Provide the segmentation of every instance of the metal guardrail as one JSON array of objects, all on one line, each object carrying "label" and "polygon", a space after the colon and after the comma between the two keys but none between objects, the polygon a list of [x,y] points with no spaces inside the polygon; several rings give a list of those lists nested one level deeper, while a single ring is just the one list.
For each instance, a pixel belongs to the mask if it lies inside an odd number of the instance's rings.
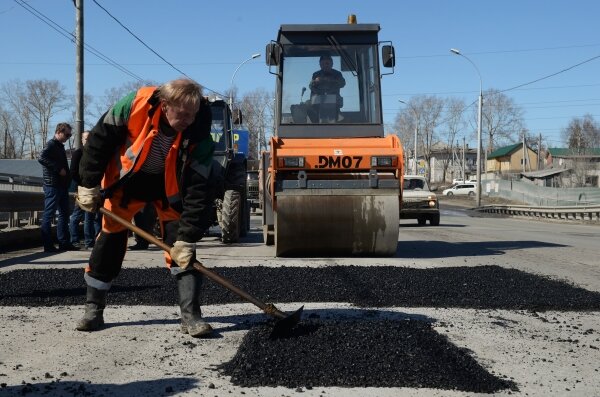
[{"label": "metal guardrail", "polygon": [[558,220],[583,222],[585,221],[600,222],[600,205],[559,206],[542,206],[520,205],[486,205],[475,209],[480,212],[499,214],[520,217],[530,217],[546,219],[554,219]]},{"label": "metal guardrail", "polygon": [[41,214],[44,208],[44,192],[12,191],[0,191],[0,209],[1,219],[8,228],[18,228],[24,226],[31,226],[38,225]]}]

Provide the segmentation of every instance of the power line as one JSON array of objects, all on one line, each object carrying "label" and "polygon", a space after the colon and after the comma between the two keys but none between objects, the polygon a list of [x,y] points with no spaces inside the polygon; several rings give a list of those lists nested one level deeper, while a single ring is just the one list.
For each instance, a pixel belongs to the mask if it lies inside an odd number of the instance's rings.
[{"label": "power line", "polygon": [[[583,48],[596,47],[600,46],[600,43],[594,43],[590,44],[572,45],[567,46],[547,47],[539,48],[519,49],[503,50],[489,51],[471,52],[467,55],[479,55],[498,54],[515,53],[536,52],[545,51],[560,50],[578,48]],[[431,58],[440,57],[452,57],[455,55],[449,55],[447,52],[442,54],[423,55],[401,56],[397,56],[396,59],[405,59]]]},{"label": "power line", "polygon": [[[172,68],[182,74],[182,75],[191,79],[186,73],[179,69],[153,49],[147,44],[139,37],[135,34],[118,19],[113,15],[104,7],[98,3],[99,2],[95,0],[91,0],[108,15],[124,29],[144,46]],[[207,87],[202,85],[205,89],[219,95],[224,95]]]},{"label": "power line", "polygon": [[504,90],[498,91],[500,92],[504,92],[512,90],[541,81],[565,72],[592,61],[596,59],[600,58],[600,54],[591,58],[585,60],[574,65],[568,67],[559,71],[543,77],[533,80],[529,82],[518,85]]},{"label": "power line", "polygon": [[115,21],[131,35],[136,39],[143,45],[162,60],[167,64],[180,73],[185,76],[191,79],[190,77],[171,63],[149,46],[139,37],[135,34],[127,27],[122,23],[105,8],[101,5],[95,0],[91,0],[100,8]]},{"label": "power line", "polygon": [[[65,29],[36,9],[24,1],[22,0],[14,0],[17,4],[61,35],[74,43],[76,39],[74,35]],[[143,79],[103,54],[94,48],[84,43],[84,48],[89,52],[133,78],[142,81]]]}]

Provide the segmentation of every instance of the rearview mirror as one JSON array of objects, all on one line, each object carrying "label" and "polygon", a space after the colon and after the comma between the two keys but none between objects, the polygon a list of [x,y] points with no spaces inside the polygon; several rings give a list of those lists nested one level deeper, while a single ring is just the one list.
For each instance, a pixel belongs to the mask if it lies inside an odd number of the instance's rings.
[{"label": "rearview mirror", "polygon": [[386,45],[382,47],[382,58],[383,66],[388,68],[390,67],[394,67],[395,65],[395,54],[394,47],[391,45]]},{"label": "rearview mirror", "polygon": [[276,43],[272,42],[266,46],[266,64],[269,66],[274,66],[279,65],[280,61],[281,51],[281,49]]}]

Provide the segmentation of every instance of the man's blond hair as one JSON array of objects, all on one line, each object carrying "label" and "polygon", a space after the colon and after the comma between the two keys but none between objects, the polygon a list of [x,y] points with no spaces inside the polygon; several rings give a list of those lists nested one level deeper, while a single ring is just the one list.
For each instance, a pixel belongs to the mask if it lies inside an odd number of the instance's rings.
[{"label": "man's blond hair", "polygon": [[189,104],[198,107],[200,103],[202,95],[202,86],[193,80],[186,78],[182,78],[170,81],[158,87],[158,96],[160,100],[170,104],[175,104],[179,105],[184,104]]}]

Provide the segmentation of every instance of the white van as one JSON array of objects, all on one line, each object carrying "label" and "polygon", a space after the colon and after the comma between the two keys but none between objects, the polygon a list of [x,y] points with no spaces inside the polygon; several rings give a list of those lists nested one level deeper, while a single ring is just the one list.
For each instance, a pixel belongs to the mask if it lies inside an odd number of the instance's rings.
[{"label": "white van", "polygon": [[463,184],[458,184],[447,189],[443,190],[442,194],[445,196],[462,195],[474,196],[476,193],[476,183],[461,183]]}]

